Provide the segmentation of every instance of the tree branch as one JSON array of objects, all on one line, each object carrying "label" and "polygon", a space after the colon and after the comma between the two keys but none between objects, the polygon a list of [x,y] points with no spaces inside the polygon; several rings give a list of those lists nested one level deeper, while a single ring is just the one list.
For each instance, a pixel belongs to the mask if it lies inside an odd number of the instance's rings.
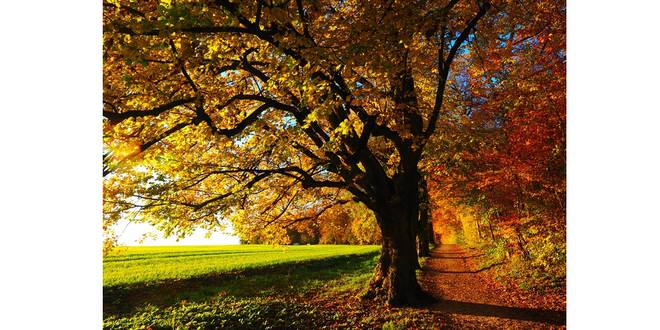
[{"label": "tree branch", "polygon": [[157,116],[166,111],[182,105],[194,102],[196,99],[196,97],[190,97],[173,101],[148,110],[131,110],[123,112],[117,112],[103,111],[103,116],[109,119],[111,123],[115,124],[129,118],[135,118],[149,116]]},{"label": "tree branch", "polygon": [[[465,28],[454,42],[447,56],[446,60],[442,61],[442,53],[439,54],[439,63],[442,63],[442,70],[438,72],[438,86],[436,91],[434,108],[433,109],[426,132],[423,134],[427,140],[432,135],[435,130],[437,121],[442,107],[447,78],[450,70],[450,67],[458,50],[479,21],[491,7],[490,3],[487,2],[480,6],[479,10],[475,16],[470,20]],[[441,48],[440,52],[443,52],[443,48]]]},{"label": "tree branch", "polygon": [[333,207],[339,205],[343,205],[349,202],[351,202],[351,200],[338,200],[337,202],[329,204],[325,206],[318,212],[312,215],[308,216],[301,217],[296,219],[294,219],[285,225],[284,224],[283,228],[287,228],[294,224],[299,222],[311,220],[316,219],[321,216],[324,212]]}]

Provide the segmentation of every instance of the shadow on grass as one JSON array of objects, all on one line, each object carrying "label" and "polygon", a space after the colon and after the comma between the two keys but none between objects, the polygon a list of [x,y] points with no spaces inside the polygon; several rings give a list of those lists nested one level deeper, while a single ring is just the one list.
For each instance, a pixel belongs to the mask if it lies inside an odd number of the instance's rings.
[{"label": "shadow on grass", "polygon": [[342,256],[320,260],[301,263],[291,263],[280,265],[253,269],[232,273],[226,273],[210,275],[183,280],[174,280],[133,286],[103,287],[103,312],[104,316],[129,314],[137,308],[146,305],[152,305],[162,307],[174,305],[181,301],[198,302],[204,301],[214,298],[227,296],[240,297],[263,297],[275,294],[280,295],[292,295],[303,294],[311,290],[317,290],[321,287],[325,286],[332,290],[353,289],[357,286],[362,286],[371,274],[378,251],[367,254]]},{"label": "shadow on grass", "polygon": [[431,311],[445,312],[445,313],[469,315],[495,317],[519,320],[528,321],[541,322],[556,325],[566,325],[566,315],[565,311],[546,310],[540,309],[512,307],[475,303],[448,300],[444,300],[439,303],[431,307]]}]

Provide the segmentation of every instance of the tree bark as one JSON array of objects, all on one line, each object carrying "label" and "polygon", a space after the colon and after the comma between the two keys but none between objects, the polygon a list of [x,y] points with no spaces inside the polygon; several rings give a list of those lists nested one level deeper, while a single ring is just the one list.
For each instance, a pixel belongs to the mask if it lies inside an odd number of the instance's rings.
[{"label": "tree bark", "polygon": [[434,231],[432,221],[430,220],[428,224],[428,231],[429,243],[435,245],[437,244],[436,239],[436,234]]},{"label": "tree bark", "polygon": [[432,297],[423,291],[416,278],[416,271],[418,263],[415,230],[419,214],[419,203],[417,191],[418,185],[418,180],[415,176],[415,180],[400,178],[397,185],[397,194],[391,198],[391,202],[374,210],[381,230],[382,238],[382,250],[367,292],[365,298],[384,298],[391,306],[412,306],[426,304],[435,301]]},{"label": "tree bark", "polygon": [[425,179],[420,175],[419,194],[420,192],[419,211],[418,234],[418,251],[420,257],[430,257],[429,240],[430,242],[430,231],[433,230],[429,228],[430,222],[430,217],[429,215],[430,211],[429,204],[428,191]]},{"label": "tree bark", "polygon": [[382,219],[381,224],[382,238],[382,252],[377,264],[366,297],[382,296],[391,306],[400,306],[405,305],[410,306],[421,305],[434,301],[431,297],[421,289],[416,277],[417,261],[417,255],[415,243],[415,236],[411,234],[410,226],[417,218],[406,214],[407,212],[392,213],[401,218],[397,219],[391,216]]},{"label": "tree bark", "polygon": [[530,260],[530,256],[529,253],[525,247],[526,243],[522,234],[518,228],[515,228],[515,230],[517,238],[517,243],[518,247],[521,252],[524,259],[526,260]]},{"label": "tree bark", "polygon": [[475,221],[478,237],[481,242],[482,235],[480,226],[479,221],[479,217],[477,216],[475,217]]}]

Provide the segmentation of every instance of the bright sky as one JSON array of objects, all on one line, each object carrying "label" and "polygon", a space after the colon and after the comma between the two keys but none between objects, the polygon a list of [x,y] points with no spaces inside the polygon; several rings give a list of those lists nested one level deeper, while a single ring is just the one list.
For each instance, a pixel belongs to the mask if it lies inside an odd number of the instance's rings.
[{"label": "bright sky", "polygon": [[[150,246],[173,245],[216,245],[239,244],[239,237],[234,235],[215,232],[208,238],[205,237],[206,231],[202,230],[197,230],[190,236],[178,241],[174,237],[166,238],[151,225],[142,223],[132,223],[126,220],[122,220],[115,225],[114,229],[118,236],[118,245],[139,245]],[[157,234],[158,239],[147,238],[141,243],[137,242],[142,238],[144,234],[150,232]],[[231,227],[226,232],[232,233]]]}]

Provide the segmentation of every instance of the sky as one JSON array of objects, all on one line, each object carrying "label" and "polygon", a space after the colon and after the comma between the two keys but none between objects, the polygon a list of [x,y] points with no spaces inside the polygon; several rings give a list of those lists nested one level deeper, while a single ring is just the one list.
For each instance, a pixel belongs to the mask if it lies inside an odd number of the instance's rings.
[{"label": "sky", "polygon": [[[197,230],[191,235],[183,239],[177,241],[175,237],[166,238],[151,225],[143,223],[134,223],[126,220],[122,220],[115,225],[114,229],[118,236],[118,244],[123,246],[140,245],[146,246],[179,245],[216,245],[239,244],[239,237],[231,234],[232,230],[229,228],[226,233],[215,232],[208,238],[205,237],[206,230]],[[139,241],[143,236],[147,232],[152,232],[157,235],[157,239],[149,238],[145,239],[141,244]]]}]

